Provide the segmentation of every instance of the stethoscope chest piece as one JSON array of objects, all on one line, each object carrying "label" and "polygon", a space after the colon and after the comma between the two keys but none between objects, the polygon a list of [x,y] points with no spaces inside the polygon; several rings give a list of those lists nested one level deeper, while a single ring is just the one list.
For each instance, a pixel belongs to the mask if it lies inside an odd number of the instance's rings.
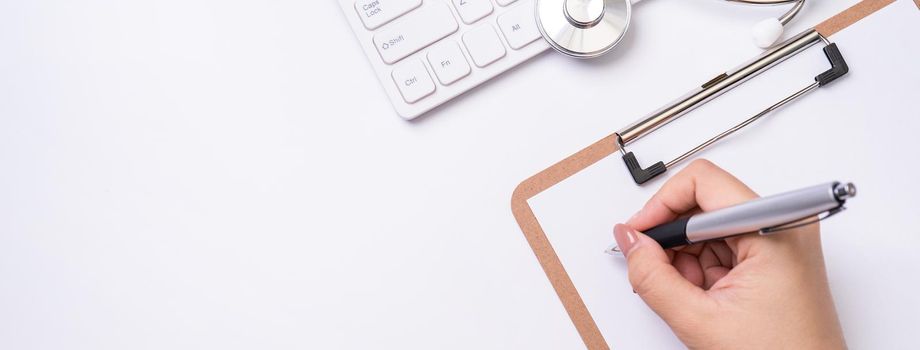
[{"label": "stethoscope chest piece", "polygon": [[590,58],[600,56],[615,47],[626,34],[630,19],[631,6],[629,0],[536,0],[536,14],[538,27],[546,40],[557,50],[570,56],[580,58]]}]

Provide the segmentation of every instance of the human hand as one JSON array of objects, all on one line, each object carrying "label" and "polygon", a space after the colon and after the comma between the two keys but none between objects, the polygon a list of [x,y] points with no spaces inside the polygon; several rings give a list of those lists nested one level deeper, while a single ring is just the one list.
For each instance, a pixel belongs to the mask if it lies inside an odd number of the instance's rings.
[{"label": "human hand", "polygon": [[717,210],[759,197],[744,184],[727,172],[705,160],[697,160],[670,179],[625,225],[619,223],[613,231],[620,250],[626,255],[630,283],[636,292],[670,327],[681,341],[691,349],[833,349],[846,348],[827,281],[821,246],[819,226],[815,224],[768,236],[749,234],[667,250],[663,250],[657,242],[640,232],[690,213]]}]

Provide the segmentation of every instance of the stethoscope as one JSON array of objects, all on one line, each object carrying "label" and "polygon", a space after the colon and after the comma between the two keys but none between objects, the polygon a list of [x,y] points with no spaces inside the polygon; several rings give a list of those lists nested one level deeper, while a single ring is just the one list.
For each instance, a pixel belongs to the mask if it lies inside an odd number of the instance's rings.
[{"label": "stethoscope", "polygon": [[[555,50],[570,56],[580,58],[591,58],[600,56],[614,48],[625,36],[630,23],[632,5],[642,0],[536,0],[536,15],[538,27],[543,36]],[[755,44],[763,48],[771,47],[782,35],[784,26],[799,13],[806,0],[725,0],[735,2],[760,5],[774,5],[795,3],[793,7],[781,17],[764,20],[753,27],[753,37]]]}]

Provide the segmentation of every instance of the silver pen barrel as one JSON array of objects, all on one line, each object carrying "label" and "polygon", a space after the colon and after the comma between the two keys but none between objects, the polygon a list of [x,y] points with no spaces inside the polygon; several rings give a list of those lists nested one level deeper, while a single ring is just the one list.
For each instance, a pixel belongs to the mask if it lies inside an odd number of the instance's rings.
[{"label": "silver pen barrel", "polygon": [[757,232],[763,229],[792,222],[822,213],[841,206],[846,199],[855,195],[855,187],[851,184],[842,184],[838,182],[832,182],[754,200],[720,210],[698,214],[691,217],[687,223],[686,230],[687,241],[693,243],[723,238],[727,236],[743,233]]}]

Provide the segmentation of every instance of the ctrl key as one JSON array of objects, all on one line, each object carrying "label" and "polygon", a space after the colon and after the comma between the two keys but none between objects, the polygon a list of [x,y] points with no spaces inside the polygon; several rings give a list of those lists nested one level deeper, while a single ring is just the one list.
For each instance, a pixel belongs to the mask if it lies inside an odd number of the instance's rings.
[{"label": "ctrl key", "polygon": [[435,91],[435,85],[428,72],[424,64],[421,60],[416,59],[405,62],[394,69],[392,73],[392,77],[404,99],[407,103],[414,103],[431,94]]}]

